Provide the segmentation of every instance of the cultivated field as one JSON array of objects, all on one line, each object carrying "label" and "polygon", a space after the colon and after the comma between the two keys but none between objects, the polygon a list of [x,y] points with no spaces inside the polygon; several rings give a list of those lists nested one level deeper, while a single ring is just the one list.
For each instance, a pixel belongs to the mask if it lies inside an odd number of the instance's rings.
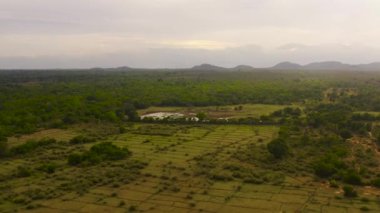
[{"label": "cultivated field", "polygon": [[[42,149],[18,159],[0,161],[1,180],[0,212],[28,211],[33,212],[232,212],[358,212],[363,210],[380,211],[379,192],[370,188],[359,188],[360,198],[349,199],[342,196],[343,192],[316,181],[310,176],[298,174],[292,175],[273,172],[256,166],[239,163],[235,155],[240,151],[248,150],[250,146],[263,146],[278,135],[278,126],[214,125],[174,125],[152,124],[128,124],[122,134],[100,128],[85,126],[77,126],[64,130],[60,130],[59,134],[53,129],[20,138],[41,137],[54,137],[63,142],[58,142],[48,149]],[[128,147],[133,156],[125,160],[108,162],[82,168],[67,165],[66,156],[70,153],[86,150],[95,144],[104,141],[109,141],[120,147]],[[45,161],[54,162],[58,165],[55,173],[51,174],[35,173],[30,176],[7,179],[5,178],[14,173],[20,165],[34,168]],[[227,168],[237,165],[250,169],[258,181],[248,181],[237,176],[231,176]],[[70,138],[79,134],[98,136],[96,142],[77,145],[66,143]],[[8,202],[10,198],[20,202]],[[132,169],[138,167],[138,172]],[[22,143],[14,139],[18,143]]]}]

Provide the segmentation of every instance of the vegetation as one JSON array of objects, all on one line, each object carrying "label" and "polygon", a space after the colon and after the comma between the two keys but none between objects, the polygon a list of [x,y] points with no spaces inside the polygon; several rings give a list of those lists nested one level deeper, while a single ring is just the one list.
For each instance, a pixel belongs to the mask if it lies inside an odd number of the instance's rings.
[{"label": "vegetation", "polygon": [[23,144],[18,146],[13,147],[10,149],[10,153],[14,155],[20,155],[27,154],[41,147],[47,146],[52,144],[56,142],[56,140],[54,139],[43,139],[39,141],[30,140]]},{"label": "vegetation", "polygon": [[91,138],[81,135],[79,135],[75,137],[70,140],[70,143],[73,144],[82,144],[94,142],[95,140]]},{"label": "vegetation", "polygon": [[275,158],[280,159],[284,157],[289,153],[289,149],[287,144],[286,141],[280,138],[279,138],[271,141],[267,146],[268,150]]},{"label": "vegetation", "polygon": [[68,163],[71,165],[88,164],[96,164],[106,160],[119,160],[123,159],[127,157],[131,154],[127,148],[120,148],[109,142],[103,142],[92,146],[90,150],[85,152],[82,154],[73,154],[69,155],[68,159]]},{"label": "vegetation", "polygon": [[[380,105],[379,73],[338,73],[254,71],[250,72],[152,71],[105,72],[93,70],[92,71],[0,71],[0,172],[0,212],[10,212],[41,208],[41,211],[71,211],[81,205],[84,211],[93,211],[95,206],[103,211],[165,211],[169,208],[175,211],[219,211],[221,206],[231,212],[247,210],[276,212],[311,211],[334,211],[351,209],[355,211],[380,210],[377,198],[380,194],[368,186],[380,187],[379,173]],[[180,113],[183,117],[157,119],[151,118],[141,119],[141,115],[159,112]]]},{"label": "vegetation", "polygon": [[346,197],[353,198],[358,196],[356,191],[355,190],[352,186],[347,186],[343,187],[344,192],[344,196]]},{"label": "vegetation", "polygon": [[7,153],[8,148],[7,139],[6,137],[0,135],[0,158],[5,156]]}]

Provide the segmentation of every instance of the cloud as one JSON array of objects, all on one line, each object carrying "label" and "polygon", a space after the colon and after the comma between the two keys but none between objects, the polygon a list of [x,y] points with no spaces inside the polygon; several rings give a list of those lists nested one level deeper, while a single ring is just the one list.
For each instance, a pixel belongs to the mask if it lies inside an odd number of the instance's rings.
[{"label": "cloud", "polygon": [[[268,65],[276,60],[289,59],[302,62],[327,58],[331,60],[351,60],[355,62],[380,61],[380,30],[377,25],[380,21],[380,0],[248,0],[70,0],[1,0],[0,5],[0,44],[2,63],[14,67],[21,64],[44,67],[49,66],[72,66],[73,64],[90,66],[102,60],[105,65],[120,64],[122,59],[109,59],[110,56],[130,59],[125,64],[131,63],[142,67],[159,66],[187,66],[191,63],[202,62],[216,63],[228,65],[245,63],[257,66]],[[36,58],[47,58],[58,63],[45,62]],[[251,44],[258,44],[261,48],[252,48]],[[19,58],[15,60],[4,61],[6,58]],[[185,60],[185,56],[193,60]],[[156,51],[162,51],[161,55]]]}]

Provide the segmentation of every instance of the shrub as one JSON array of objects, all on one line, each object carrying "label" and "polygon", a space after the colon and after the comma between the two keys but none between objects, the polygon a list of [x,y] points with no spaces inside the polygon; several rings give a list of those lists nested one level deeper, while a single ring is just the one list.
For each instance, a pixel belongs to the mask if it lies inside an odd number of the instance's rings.
[{"label": "shrub", "polygon": [[354,171],[350,170],[351,171],[347,171],[347,172],[344,176],[343,178],[344,182],[349,183],[347,184],[360,185],[362,184],[362,180],[360,176]]},{"label": "shrub", "polygon": [[358,196],[357,192],[355,190],[352,186],[344,186],[343,188],[344,192],[344,196],[346,197],[353,198]]},{"label": "shrub", "polygon": [[196,114],[196,117],[201,121],[205,121],[203,120],[207,119],[207,114],[203,112],[200,112]]},{"label": "shrub", "polygon": [[102,159],[109,160],[118,160],[122,159],[126,157],[131,154],[130,153],[129,150],[125,148],[120,148],[109,142],[104,142],[95,145],[91,147],[90,152],[98,155],[101,156]]},{"label": "shrub", "polygon": [[334,188],[338,188],[339,186],[337,182],[335,181],[337,180],[332,180],[329,182],[330,186],[330,187]]},{"label": "shrub", "polygon": [[346,129],[345,129],[340,132],[340,136],[344,139],[348,139],[352,137],[352,136],[351,132]]},{"label": "shrub", "polygon": [[287,143],[283,139],[279,138],[278,139],[272,140],[267,146],[268,151],[272,154],[275,158],[280,159],[284,157],[289,153],[289,149]]},{"label": "shrub", "polygon": [[30,169],[26,167],[22,166],[18,166],[20,167],[17,167],[16,176],[19,177],[27,177],[31,176],[31,172],[32,173]]},{"label": "shrub", "polygon": [[132,212],[137,210],[137,207],[133,205],[132,205],[127,209]]},{"label": "shrub", "polygon": [[39,167],[38,170],[45,172],[49,174],[50,174],[54,173],[57,167],[55,164],[49,163],[50,164],[45,164]]},{"label": "shrub", "polygon": [[83,144],[92,142],[96,141],[92,138],[90,138],[82,135],[78,135],[80,136],[77,136],[73,138],[69,141],[72,144]]},{"label": "shrub", "polygon": [[326,178],[330,177],[335,174],[339,172],[338,171],[346,169],[347,166],[344,163],[335,153],[331,154],[328,154],[321,159],[317,162],[316,162],[314,166],[314,170],[316,175],[322,178]]},{"label": "shrub", "polygon": [[17,146],[14,147],[10,150],[12,154],[17,155],[21,155],[29,153],[41,147],[49,145],[56,142],[56,140],[54,139],[43,139],[39,141],[30,140],[25,143],[21,145]]},{"label": "shrub", "polygon": [[126,128],[122,126],[120,126],[119,129],[119,133],[122,134],[127,132]]},{"label": "shrub", "polygon": [[380,178],[377,178],[371,181],[371,183],[372,185],[378,188],[380,188]]},{"label": "shrub", "polygon": [[329,164],[325,162],[318,162],[314,167],[315,174],[320,177],[322,178],[326,178],[330,177],[337,172],[337,171],[333,164]]},{"label": "shrub", "polygon": [[70,156],[69,154],[68,160],[68,164],[73,166],[78,165],[82,162],[82,156],[79,154],[71,154]]},{"label": "shrub", "polygon": [[127,148],[120,148],[109,142],[103,142],[92,146],[90,150],[85,152],[82,154],[71,154],[68,158],[68,164],[73,166],[78,165],[83,163],[92,164],[96,164],[101,162],[105,160],[119,160],[123,159],[127,157],[131,154]]},{"label": "shrub", "polygon": [[210,175],[210,178],[214,180],[221,181],[227,181],[232,180],[231,174],[225,171],[218,171],[220,172],[215,172],[215,173]]},{"label": "shrub", "polygon": [[5,156],[7,152],[8,146],[7,142],[7,138],[1,135],[0,136],[0,158]]},{"label": "shrub", "polygon": [[364,211],[370,211],[370,209],[368,207],[364,206],[359,208],[361,209],[359,210]]}]

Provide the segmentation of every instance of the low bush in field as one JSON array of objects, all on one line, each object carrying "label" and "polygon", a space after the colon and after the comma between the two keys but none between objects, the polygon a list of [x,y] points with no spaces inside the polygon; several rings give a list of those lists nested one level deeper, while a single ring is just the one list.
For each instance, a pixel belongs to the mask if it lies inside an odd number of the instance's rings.
[{"label": "low bush in field", "polygon": [[327,178],[332,176],[337,173],[339,172],[337,171],[343,170],[347,168],[347,166],[337,155],[333,154],[328,154],[325,156],[314,165],[314,170],[316,175],[322,178]]},{"label": "low bush in field", "polygon": [[371,181],[371,183],[372,185],[378,188],[380,188],[380,178],[377,178]]},{"label": "low bush in field", "polygon": [[58,166],[52,163],[47,163],[49,164],[44,164],[41,166],[37,168],[37,169],[46,173],[50,174],[54,173],[57,167]]},{"label": "low bush in field", "polygon": [[314,164],[314,171],[317,176],[321,178],[329,178],[331,177],[349,184],[356,185],[360,185],[363,183],[362,178],[359,173],[358,173],[354,170],[350,168],[335,154],[330,153],[324,157]]},{"label": "low bush in field", "polygon": [[272,154],[275,158],[280,159],[286,156],[289,152],[289,148],[285,140],[281,139],[282,138],[277,138],[270,142],[267,146],[268,151]]},{"label": "low bush in field", "polygon": [[71,165],[79,165],[83,160],[83,158],[81,154],[77,154],[75,153],[68,156],[68,164]]},{"label": "low bush in field", "polygon": [[72,144],[83,144],[88,143],[95,142],[95,139],[81,135],[80,135],[78,136],[77,136],[73,138],[69,141],[71,145]]},{"label": "low bush in field", "polygon": [[24,177],[28,177],[31,176],[32,172],[30,168],[24,166],[21,166],[17,167],[16,173],[16,177],[20,177],[20,178]]},{"label": "low bush in field", "polygon": [[358,195],[355,189],[351,186],[347,186],[343,187],[344,192],[344,196],[346,197],[353,198],[358,196]]},{"label": "low bush in field", "polygon": [[348,170],[350,171],[347,171],[345,175],[343,177],[343,181],[349,184],[357,185],[361,185],[362,183],[362,179],[359,174],[358,174],[354,171],[352,170]]},{"label": "low bush in field", "polygon": [[209,178],[214,180],[221,181],[229,181],[233,179],[231,174],[229,173],[231,172],[225,171],[221,170],[223,171],[218,171],[212,172],[209,176]]},{"label": "low bush in field", "polygon": [[8,149],[7,138],[5,137],[0,134],[0,158],[6,156]]},{"label": "low bush in field", "polygon": [[43,139],[38,141],[32,140],[28,141],[25,143],[21,145],[13,147],[10,149],[10,153],[14,155],[21,155],[29,153],[41,147],[47,146],[56,142],[56,140],[54,139]]},{"label": "low bush in field", "polygon": [[68,159],[68,163],[71,165],[88,164],[96,164],[106,160],[120,160],[125,158],[131,155],[130,151],[126,148],[120,148],[109,142],[103,142],[92,146],[90,150],[85,152],[82,154],[73,154],[69,155]]}]

